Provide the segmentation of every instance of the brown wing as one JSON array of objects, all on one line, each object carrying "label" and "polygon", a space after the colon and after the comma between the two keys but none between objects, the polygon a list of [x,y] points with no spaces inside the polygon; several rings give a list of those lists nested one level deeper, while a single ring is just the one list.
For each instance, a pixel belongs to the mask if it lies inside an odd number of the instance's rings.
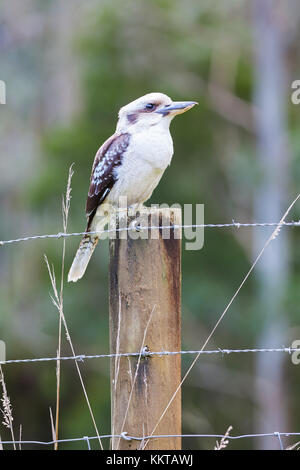
[{"label": "brown wing", "polygon": [[123,155],[129,144],[131,134],[125,133],[118,135],[114,134],[102,145],[96,154],[92,170],[88,195],[86,206],[86,213],[88,217],[88,226],[89,226],[99,205],[103,202],[112,188],[117,178],[114,170],[121,164]]}]

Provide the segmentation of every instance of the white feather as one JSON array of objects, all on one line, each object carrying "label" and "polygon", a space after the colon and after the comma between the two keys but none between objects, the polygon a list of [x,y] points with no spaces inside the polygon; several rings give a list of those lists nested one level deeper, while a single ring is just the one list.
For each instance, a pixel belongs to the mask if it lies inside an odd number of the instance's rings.
[{"label": "white feather", "polygon": [[[99,234],[84,235],[81,241],[68,274],[68,282],[76,282],[83,277],[91,257],[98,242],[100,236],[100,232]],[[91,233],[96,231],[101,232],[104,228],[108,220],[106,216],[99,217],[95,216],[90,229]]]}]

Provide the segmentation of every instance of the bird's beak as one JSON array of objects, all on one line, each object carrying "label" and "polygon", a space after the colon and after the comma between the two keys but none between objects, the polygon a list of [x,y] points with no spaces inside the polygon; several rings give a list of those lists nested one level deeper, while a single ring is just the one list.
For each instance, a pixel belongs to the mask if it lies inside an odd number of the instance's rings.
[{"label": "bird's beak", "polygon": [[172,102],[171,104],[159,109],[155,112],[160,114],[167,115],[174,115],[181,114],[187,111],[193,107],[193,106],[198,104],[197,102],[193,101],[187,101],[181,102],[177,101],[179,102]]}]

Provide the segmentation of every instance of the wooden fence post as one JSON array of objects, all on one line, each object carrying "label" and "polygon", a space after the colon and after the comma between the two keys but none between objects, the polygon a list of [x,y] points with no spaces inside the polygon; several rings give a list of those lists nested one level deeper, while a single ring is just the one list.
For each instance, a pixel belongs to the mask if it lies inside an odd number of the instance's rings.
[{"label": "wooden fence post", "polygon": [[[181,228],[172,227],[181,224],[181,209],[145,209],[141,215],[141,226],[157,226],[161,228],[144,230],[140,232],[117,232],[117,238],[110,241],[110,353],[140,352],[145,346],[150,352],[169,351],[181,351]],[[181,377],[181,356],[179,355],[121,357],[111,358],[111,370],[112,434],[117,435],[125,432],[130,436],[144,437],[151,434],[170,399],[180,383]],[[154,435],[181,434],[181,395],[179,391],[160,423],[155,430]],[[146,449],[181,449],[181,437],[149,439]],[[143,448],[145,442],[115,438],[112,442],[112,449],[129,450]],[[126,223],[130,225],[135,218],[129,216]],[[142,237],[138,239],[132,239],[132,235]],[[171,226],[171,229],[161,229],[165,226]]]}]

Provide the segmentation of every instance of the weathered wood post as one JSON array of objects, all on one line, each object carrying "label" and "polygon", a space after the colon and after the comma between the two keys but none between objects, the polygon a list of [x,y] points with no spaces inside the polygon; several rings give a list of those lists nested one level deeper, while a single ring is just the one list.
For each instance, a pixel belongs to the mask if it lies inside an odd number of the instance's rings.
[{"label": "weathered wood post", "polygon": [[[152,209],[144,208],[140,218],[140,227],[148,227],[155,226],[160,228],[137,231],[117,232],[116,239],[110,241],[110,353],[140,352],[145,346],[150,352],[169,351],[181,351],[181,228],[173,227],[181,224],[181,209]],[[111,370],[112,434],[117,435],[125,432],[130,436],[144,437],[151,434],[165,408],[181,380],[181,356],[179,355],[120,357],[111,359]],[[155,430],[155,435],[174,434],[181,434],[181,395],[179,391],[165,415]],[[158,438],[149,440],[146,449],[181,449],[181,438]],[[145,442],[115,438],[112,442],[112,449],[129,450],[143,448]],[[129,228],[136,217],[129,216],[126,223]],[[167,229],[161,229],[166,226],[172,227]]]}]

